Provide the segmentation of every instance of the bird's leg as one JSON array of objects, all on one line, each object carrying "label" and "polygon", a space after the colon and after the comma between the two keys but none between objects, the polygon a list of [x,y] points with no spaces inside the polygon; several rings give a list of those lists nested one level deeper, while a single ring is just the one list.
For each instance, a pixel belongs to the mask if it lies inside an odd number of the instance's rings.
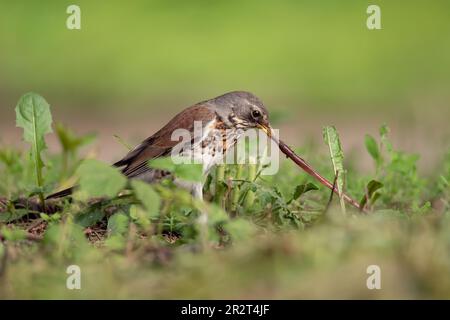
[{"label": "bird's leg", "polygon": [[[203,245],[203,249],[206,249],[208,240],[208,213],[206,207],[202,206],[196,208],[199,212],[199,216],[197,221],[200,227],[200,231]],[[190,188],[191,194],[194,199],[194,201],[198,201],[203,202],[203,183],[201,182],[197,182],[193,183],[190,183]]]}]

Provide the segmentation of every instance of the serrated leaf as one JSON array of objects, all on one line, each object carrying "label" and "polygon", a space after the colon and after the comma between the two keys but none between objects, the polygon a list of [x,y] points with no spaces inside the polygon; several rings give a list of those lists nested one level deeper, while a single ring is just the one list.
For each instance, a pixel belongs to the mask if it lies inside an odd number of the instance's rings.
[{"label": "serrated leaf", "polygon": [[331,158],[334,170],[335,176],[337,175],[337,179],[336,183],[339,194],[340,202],[342,211],[345,213],[345,202],[343,198],[345,179],[345,172],[343,162],[344,157],[338,133],[334,126],[328,126],[323,128],[323,135],[325,143],[328,145]]},{"label": "serrated leaf", "polygon": [[36,182],[38,187],[43,186],[42,175],[42,169],[44,166],[41,156],[42,151],[46,149],[45,135],[52,132],[52,118],[49,105],[44,98],[37,94],[33,93],[27,93],[20,98],[16,107],[16,121],[17,127],[23,128],[23,139],[27,142],[31,144],[31,154],[34,162]]},{"label": "serrated leaf", "polygon": [[102,197],[100,196],[112,197],[116,195],[119,191],[125,187],[127,180],[120,172],[106,164],[92,159],[83,161],[83,162],[78,169],[77,173],[80,178],[80,191],[83,191],[92,197]]},{"label": "serrated leaf", "polygon": [[37,94],[33,93],[27,93],[21,97],[16,107],[16,118],[17,126],[24,129],[23,137],[25,141],[31,143],[34,151],[36,150],[40,152],[46,148],[45,140],[44,139],[45,135],[52,132],[51,123],[52,125],[52,118],[49,105],[44,98]]},{"label": "serrated leaf", "polygon": [[153,189],[150,185],[144,182],[137,180],[133,180],[131,183],[132,187],[135,192],[136,196],[141,202],[146,210],[147,214],[149,218],[153,218],[158,217],[159,213],[160,203],[160,197]]}]

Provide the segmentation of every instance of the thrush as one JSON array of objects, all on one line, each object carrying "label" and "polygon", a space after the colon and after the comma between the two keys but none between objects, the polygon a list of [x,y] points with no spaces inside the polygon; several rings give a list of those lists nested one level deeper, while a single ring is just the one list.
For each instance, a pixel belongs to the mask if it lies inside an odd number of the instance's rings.
[{"label": "thrush", "polygon": [[[138,179],[152,183],[171,176],[171,172],[164,170],[153,168],[148,164],[149,160],[173,155],[173,150],[177,148],[181,157],[190,158],[202,164],[203,174],[207,175],[213,166],[221,162],[227,151],[231,149],[248,129],[257,128],[263,128],[267,133],[270,127],[267,110],[261,100],[253,94],[243,91],[234,91],[214,98],[197,103],[183,110],[158,131],[138,145],[120,160],[112,165],[121,169],[122,173],[130,179]],[[202,198],[202,183],[194,184],[177,180],[178,184],[189,189],[194,197]],[[190,135],[190,139],[183,144],[178,140],[172,138],[176,130],[183,130]],[[56,198],[66,196],[72,193],[72,188],[53,194],[47,198]],[[195,132],[201,132],[200,136]]]},{"label": "thrush", "polygon": [[[361,210],[359,203],[347,195],[339,191],[336,186],[318,173],[304,160],[298,156],[282,141],[272,135],[272,130],[269,120],[268,111],[260,99],[251,93],[243,91],[234,91],[211,99],[200,102],[183,110],[158,131],[138,145],[120,160],[112,165],[121,169],[122,173],[130,179],[139,179],[149,183],[153,183],[170,176],[179,185],[189,189],[194,197],[202,198],[202,191],[203,187],[201,183],[191,183],[174,178],[172,172],[150,167],[149,160],[176,155],[202,164],[204,176],[208,174],[211,168],[222,161],[224,156],[237,142],[247,130],[256,128],[261,129],[278,144],[281,151],[309,174],[353,206]],[[51,198],[58,198],[72,194],[73,187],[47,197]],[[187,133],[188,138],[183,141],[174,139],[178,130]]]}]

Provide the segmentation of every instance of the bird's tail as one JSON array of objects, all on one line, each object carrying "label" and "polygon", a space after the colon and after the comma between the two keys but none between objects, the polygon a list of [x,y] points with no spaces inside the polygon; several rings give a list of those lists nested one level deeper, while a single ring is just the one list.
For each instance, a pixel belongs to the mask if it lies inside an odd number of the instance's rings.
[{"label": "bird's tail", "polygon": [[49,199],[55,199],[64,197],[68,196],[72,194],[74,190],[74,187],[70,187],[72,188],[65,189],[63,190],[50,195],[47,198],[46,196],[46,200]]}]

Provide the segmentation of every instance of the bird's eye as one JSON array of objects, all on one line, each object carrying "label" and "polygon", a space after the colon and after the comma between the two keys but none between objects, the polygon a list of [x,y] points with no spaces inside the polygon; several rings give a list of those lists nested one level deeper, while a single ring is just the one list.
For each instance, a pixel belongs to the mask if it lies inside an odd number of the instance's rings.
[{"label": "bird's eye", "polygon": [[252,117],[256,119],[260,117],[261,116],[261,112],[258,110],[253,110],[252,113]]}]

